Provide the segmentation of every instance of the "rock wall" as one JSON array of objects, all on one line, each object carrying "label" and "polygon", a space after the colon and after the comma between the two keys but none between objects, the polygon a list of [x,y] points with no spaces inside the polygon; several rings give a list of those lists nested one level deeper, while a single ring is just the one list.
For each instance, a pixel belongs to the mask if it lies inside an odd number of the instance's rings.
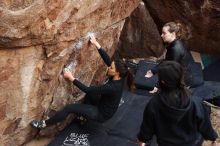
[{"label": "rock wall", "polygon": [[216,0],[198,0],[194,1],[190,0],[174,0],[170,1],[166,0],[155,0],[153,1],[143,0],[145,3],[150,13],[158,27],[160,31],[162,26],[166,22],[172,21],[179,20],[185,24],[187,24],[191,29],[191,38],[189,41],[189,45],[191,49],[200,52],[204,52],[212,54],[219,55],[220,53],[219,45],[220,35],[220,1]]},{"label": "rock wall", "polygon": [[126,21],[121,34],[120,39],[118,46],[119,53],[121,57],[128,58],[146,58],[150,56],[158,57],[162,54],[164,50],[162,40],[158,31],[158,29],[150,15],[143,1],[139,5],[126,20]]},{"label": "rock wall", "polygon": [[[114,53],[116,44],[119,39],[120,33],[124,24],[124,19],[139,5],[139,0],[122,0],[118,1],[114,0],[86,0],[82,1],[78,0],[4,0],[0,2],[0,16],[1,20],[0,25],[0,86],[0,141],[1,145],[10,146],[15,146],[24,144],[34,137],[37,132],[29,126],[30,120],[45,118],[51,115],[51,111],[58,110],[62,108],[65,104],[77,102],[85,95],[80,90],[73,86],[67,81],[63,79],[62,72],[64,65],[74,62],[76,71],[75,75],[84,83],[90,85],[94,75],[102,64],[99,56],[95,48],[88,43],[87,32],[94,32],[100,42],[110,55]],[[49,132],[53,133],[54,129]]]}]

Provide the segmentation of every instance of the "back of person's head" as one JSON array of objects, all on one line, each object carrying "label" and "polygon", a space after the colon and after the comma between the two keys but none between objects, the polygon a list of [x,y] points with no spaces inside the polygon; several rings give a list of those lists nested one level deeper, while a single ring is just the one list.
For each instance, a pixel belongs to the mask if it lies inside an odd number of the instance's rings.
[{"label": "back of person's head", "polygon": [[[190,93],[186,87],[184,81],[184,74],[182,66],[177,62],[173,61],[162,61],[158,66],[158,70],[159,84],[162,92],[165,91],[163,92],[169,93],[174,92],[174,93],[178,92],[180,93],[180,97],[181,107],[186,105],[188,103],[189,97],[189,93]],[[168,98],[173,98],[174,97],[170,97]],[[171,102],[172,99],[170,99]]]},{"label": "back of person's head", "polygon": [[177,37],[184,40],[188,40],[191,36],[191,31],[189,27],[189,26],[186,25],[182,23],[178,22],[170,22],[166,23],[163,27],[169,27],[168,31],[171,33],[175,32],[176,36]]},{"label": "back of person's head", "polygon": [[115,63],[116,70],[117,70],[122,78],[127,77],[127,85],[129,90],[131,91],[135,88],[134,86],[133,79],[133,75],[130,69],[123,60],[119,59],[118,59],[114,61]]},{"label": "back of person's head", "polygon": [[174,88],[179,88],[180,85],[184,84],[183,81],[183,70],[180,64],[174,61],[162,61],[158,66],[158,73],[159,81],[161,81],[165,83],[164,86],[167,88],[173,89]]}]

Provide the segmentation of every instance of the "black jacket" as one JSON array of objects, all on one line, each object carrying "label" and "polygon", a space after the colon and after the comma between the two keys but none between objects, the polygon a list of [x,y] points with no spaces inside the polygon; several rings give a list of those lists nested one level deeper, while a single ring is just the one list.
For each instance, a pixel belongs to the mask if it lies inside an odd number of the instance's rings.
[{"label": "black jacket", "polygon": [[186,67],[190,64],[189,63],[193,62],[193,60],[192,56],[188,50],[185,44],[179,39],[175,39],[175,40],[166,46],[167,51],[166,53],[165,60],[177,61],[178,62],[184,67]]},{"label": "black jacket", "polygon": [[[186,69],[190,63],[194,62],[194,61],[191,54],[184,43],[179,39],[178,38],[176,39],[172,42],[171,43],[166,45],[165,47],[167,50],[165,57],[165,60],[175,61],[179,63]],[[157,67],[156,67],[152,69],[152,71],[155,75],[158,72]]]},{"label": "black jacket", "polygon": [[159,94],[154,96],[147,105],[144,112],[142,124],[138,135],[138,139],[143,142],[145,142],[149,144],[151,139],[153,135],[157,135],[157,141],[159,146],[196,146],[198,142],[198,138],[202,136],[206,140],[210,140],[214,141],[218,136],[212,127],[208,114],[204,105],[200,101],[195,101],[195,97],[192,97],[187,106],[181,109],[181,108],[170,107],[165,100],[166,99]]},{"label": "black jacket", "polygon": [[[76,80],[73,81],[73,84],[79,88],[81,90],[86,93],[90,95],[100,95],[101,97],[98,105],[98,109],[106,121],[107,120],[113,116],[113,115],[116,111],[120,102],[123,89],[124,78],[123,80],[123,78],[119,80],[113,80],[110,78],[105,84],[97,86],[91,86],[89,87],[81,83],[80,81]],[[100,55],[108,67],[111,66],[111,60],[107,53],[103,50],[105,49],[100,49],[98,50]]]},{"label": "black jacket", "polygon": [[[171,43],[166,45],[167,52],[166,53],[165,60],[175,61],[179,63],[180,63],[184,70],[184,80],[186,85],[188,86],[192,86],[193,84],[192,67],[191,69],[190,64],[194,64],[194,62],[193,58],[191,54],[184,43],[179,39],[178,38],[171,42]],[[155,74],[159,73],[158,72],[158,68],[156,65],[155,67],[150,70]]]}]

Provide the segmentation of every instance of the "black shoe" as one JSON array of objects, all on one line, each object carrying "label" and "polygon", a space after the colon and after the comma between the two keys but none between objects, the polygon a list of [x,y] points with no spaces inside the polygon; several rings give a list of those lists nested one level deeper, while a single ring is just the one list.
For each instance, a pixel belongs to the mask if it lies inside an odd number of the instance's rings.
[{"label": "black shoe", "polygon": [[76,116],[76,119],[75,119],[77,122],[78,123],[81,125],[84,125],[87,121],[87,119],[85,117],[81,116]]},{"label": "black shoe", "polygon": [[31,123],[31,125],[33,128],[42,129],[46,127],[46,124],[44,120],[42,121],[33,120]]},{"label": "black shoe", "polygon": [[219,108],[220,110],[220,96],[216,96],[211,99],[208,99],[204,101],[203,102],[208,105],[215,108]]}]

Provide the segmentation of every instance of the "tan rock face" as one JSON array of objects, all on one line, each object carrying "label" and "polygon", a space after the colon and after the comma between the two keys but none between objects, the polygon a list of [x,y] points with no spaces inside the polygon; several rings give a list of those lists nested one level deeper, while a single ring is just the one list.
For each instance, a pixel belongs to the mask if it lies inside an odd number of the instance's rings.
[{"label": "tan rock face", "polygon": [[164,50],[163,45],[158,29],[146,8],[145,4],[142,1],[137,8],[133,11],[131,15],[127,18],[120,37],[120,41],[118,46],[120,55],[126,58],[144,58],[151,56],[158,57],[161,55]]},{"label": "tan rock face", "polygon": [[94,47],[88,44],[88,39],[86,36],[88,32],[94,32],[102,46],[106,48],[107,52],[111,55],[115,52],[115,45],[119,38],[124,23],[124,19],[138,6],[139,0],[123,0],[119,1],[111,0],[86,0],[82,1],[76,0],[4,0],[0,2],[0,16],[1,20],[0,25],[0,90],[0,144],[10,146],[20,145],[30,140],[36,133],[29,125],[30,121],[36,118],[38,119],[45,118],[49,115],[51,110],[58,110],[68,103],[77,102],[84,94],[70,83],[63,79],[62,72],[64,65],[75,62],[76,66],[75,76],[80,79],[83,83],[89,85],[100,66],[102,66],[100,57]]},{"label": "tan rock face", "polygon": [[2,23],[0,25],[1,27],[0,32],[1,46],[13,47],[18,46],[30,46],[45,43],[55,43],[58,41],[62,41],[73,40],[89,31],[95,31],[103,29],[112,24],[115,23],[125,16],[129,15],[130,11],[137,5],[137,0],[132,0],[128,2],[124,0],[119,2],[115,1],[89,0],[80,1],[76,0],[67,0],[63,1],[59,0],[37,0],[15,1],[17,0],[10,1],[6,0],[1,3],[0,15]]},{"label": "tan rock face", "polygon": [[201,52],[205,52],[213,54],[220,54],[219,44],[220,36],[220,1],[214,0],[196,0],[198,1],[184,0],[185,1],[179,0],[170,1],[164,0],[160,0],[150,1],[144,0],[145,3],[148,9],[156,24],[158,25],[159,29],[161,29],[162,25],[167,22],[172,21],[179,20],[184,23],[188,25],[191,29],[192,36],[190,40],[189,41],[190,48],[193,50]]}]

